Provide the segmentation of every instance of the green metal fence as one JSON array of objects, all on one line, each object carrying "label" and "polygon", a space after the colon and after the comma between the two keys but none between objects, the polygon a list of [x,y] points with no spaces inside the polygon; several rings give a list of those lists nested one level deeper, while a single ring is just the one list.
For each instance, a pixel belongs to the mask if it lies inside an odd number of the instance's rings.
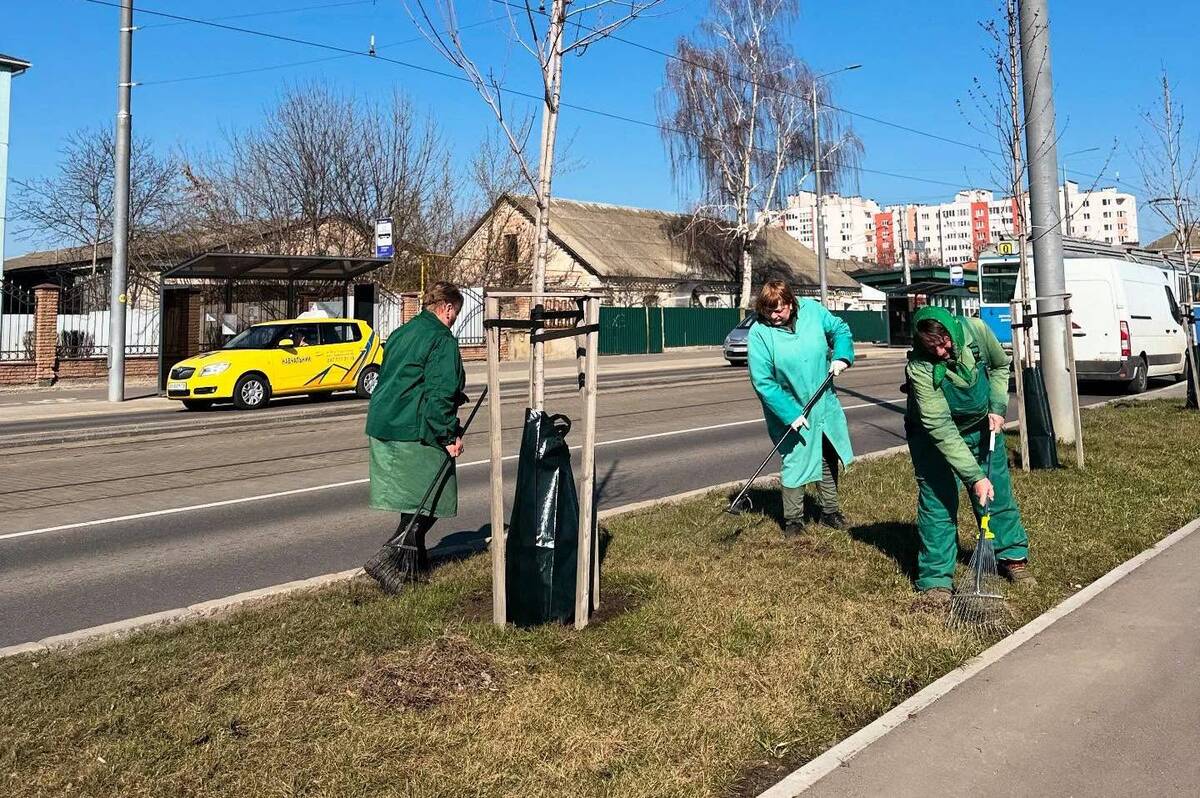
[{"label": "green metal fence", "polygon": [[[600,326],[599,350],[601,355],[659,353],[665,348],[721,345],[728,334],[741,320],[741,310],[732,308],[650,307],[605,307],[600,307]],[[835,315],[846,321],[856,342],[887,341],[886,315],[881,311],[834,311]]]},{"label": "green metal fence", "polygon": [[701,308],[679,307],[662,309],[665,347],[676,347],[721,345],[728,334],[741,321],[741,311],[735,308]]},{"label": "green metal fence", "polygon": [[881,311],[833,311],[834,315],[844,320],[850,328],[854,342],[884,342],[888,340],[886,314]]},{"label": "green metal fence", "polygon": [[620,354],[642,354],[649,351],[647,343],[649,339],[648,320],[645,308],[633,307],[612,307],[602,306],[600,312],[599,353],[603,355]]}]

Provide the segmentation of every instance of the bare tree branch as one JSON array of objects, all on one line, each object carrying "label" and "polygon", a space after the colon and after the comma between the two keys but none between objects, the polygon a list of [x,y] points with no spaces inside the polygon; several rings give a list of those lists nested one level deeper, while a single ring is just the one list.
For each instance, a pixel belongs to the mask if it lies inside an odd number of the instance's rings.
[{"label": "bare tree branch", "polygon": [[[751,245],[767,223],[778,201],[819,166],[832,187],[856,170],[862,150],[861,142],[819,96],[827,91],[787,44],[787,33],[799,7],[795,0],[712,0],[711,14],[695,37],[679,39],[659,94],[659,119],[677,187],[682,194],[698,188],[699,206],[723,221],[727,232],[741,241],[743,254],[739,277],[741,307],[749,308],[752,271]],[[818,120],[823,140],[820,154],[813,151],[812,93],[817,92]]]}]

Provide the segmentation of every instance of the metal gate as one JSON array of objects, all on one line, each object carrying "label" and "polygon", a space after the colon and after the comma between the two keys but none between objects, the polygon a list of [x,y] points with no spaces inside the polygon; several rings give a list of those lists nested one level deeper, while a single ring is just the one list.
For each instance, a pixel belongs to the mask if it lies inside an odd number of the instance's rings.
[{"label": "metal gate", "polygon": [[0,361],[21,360],[35,360],[35,296],[33,290],[15,285],[1,285],[0,290]]}]

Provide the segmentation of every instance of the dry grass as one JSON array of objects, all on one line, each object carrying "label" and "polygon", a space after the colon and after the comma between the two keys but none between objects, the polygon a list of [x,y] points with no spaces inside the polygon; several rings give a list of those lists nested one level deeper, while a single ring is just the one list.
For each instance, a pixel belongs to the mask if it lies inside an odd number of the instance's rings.
[{"label": "dry grass", "polygon": [[[914,484],[905,457],[856,465],[845,477],[844,505],[855,526],[850,535],[821,530],[797,541],[784,540],[770,517],[724,518],[706,528],[722,497],[640,513],[614,521],[605,586],[620,608],[581,634],[565,628],[496,631],[479,612],[489,573],[484,557],[447,565],[419,592],[391,600],[361,581],[214,622],[151,633],[97,650],[0,662],[0,794],[115,796],[690,796],[745,794],[817,754],[986,646],[989,641],[945,628],[942,617],[916,607],[908,575],[913,567]],[[1200,513],[1193,463],[1200,461],[1200,419],[1160,401],[1085,413],[1091,467],[1016,477],[1041,586],[1013,602],[1019,621],[1027,620]],[[737,523],[742,534],[723,543]]]}]

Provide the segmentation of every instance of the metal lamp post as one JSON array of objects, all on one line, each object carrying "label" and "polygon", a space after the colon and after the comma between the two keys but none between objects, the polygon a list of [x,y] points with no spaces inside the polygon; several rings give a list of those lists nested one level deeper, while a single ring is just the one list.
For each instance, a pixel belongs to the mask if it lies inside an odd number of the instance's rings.
[{"label": "metal lamp post", "polygon": [[1072,232],[1071,225],[1072,217],[1071,210],[1069,206],[1069,197],[1067,189],[1067,179],[1066,158],[1076,155],[1081,154],[1098,151],[1100,147],[1092,147],[1068,153],[1060,157],[1060,167],[1062,179],[1064,234],[1071,237]]},{"label": "metal lamp post", "polygon": [[815,244],[820,290],[820,300],[823,306],[828,306],[828,297],[827,272],[822,205],[821,162],[818,101],[817,96],[819,81],[832,75],[861,68],[862,64],[853,64],[818,75],[813,78],[810,92],[814,162],[814,184],[815,194],[814,217]]}]

